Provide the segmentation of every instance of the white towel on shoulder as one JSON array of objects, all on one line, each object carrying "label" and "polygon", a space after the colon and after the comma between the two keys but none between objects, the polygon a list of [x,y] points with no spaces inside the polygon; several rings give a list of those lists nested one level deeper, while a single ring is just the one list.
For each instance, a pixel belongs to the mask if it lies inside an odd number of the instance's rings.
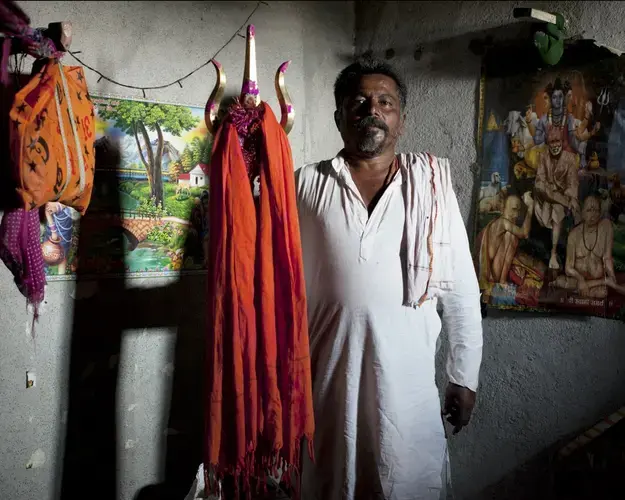
[{"label": "white towel on shoulder", "polygon": [[450,228],[450,218],[448,208],[448,198],[452,190],[452,186],[448,159],[435,157],[427,153],[399,154],[400,165],[404,181],[405,208],[406,282],[405,305],[418,308],[425,300],[439,296],[442,292],[454,290]]}]

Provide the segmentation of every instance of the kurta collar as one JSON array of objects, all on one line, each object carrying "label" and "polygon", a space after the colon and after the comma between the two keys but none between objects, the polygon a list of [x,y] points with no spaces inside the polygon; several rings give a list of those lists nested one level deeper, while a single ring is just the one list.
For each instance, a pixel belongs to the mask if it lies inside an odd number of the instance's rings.
[{"label": "kurta collar", "polygon": [[[340,150],[337,154],[331,161],[331,164],[336,173],[339,174],[342,170],[346,168],[347,166],[343,153],[344,150]],[[406,160],[405,155],[401,154],[396,154],[399,160],[400,166],[400,170],[406,167]]]},{"label": "kurta collar", "polygon": [[343,150],[342,150],[331,160],[331,164],[336,173],[338,174],[346,167],[346,163],[343,154]]}]

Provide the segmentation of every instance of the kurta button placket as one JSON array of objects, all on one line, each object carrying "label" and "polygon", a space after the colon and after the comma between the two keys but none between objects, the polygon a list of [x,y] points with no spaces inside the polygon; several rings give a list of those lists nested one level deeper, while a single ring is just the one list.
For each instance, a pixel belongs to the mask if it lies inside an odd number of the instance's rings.
[{"label": "kurta button placket", "polygon": [[371,253],[371,249],[372,245],[371,236],[367,234],[367,230],[363,230],[360,240],[360,250],[359,255],[361,260],[366,261]]}]

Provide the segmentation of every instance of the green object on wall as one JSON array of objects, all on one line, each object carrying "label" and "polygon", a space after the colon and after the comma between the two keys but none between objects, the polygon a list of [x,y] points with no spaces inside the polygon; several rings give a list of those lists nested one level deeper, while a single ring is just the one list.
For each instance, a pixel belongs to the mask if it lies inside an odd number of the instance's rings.
[{"label": "green object on wall", "polygon": [[546,33],[542,31],[537,31],[534,35],[534,42],[543,61],[547,64],[553,66],[559,62],[564,52],[565,26],[565,18],[560,14],[556,12],[556,24],[546,23]]}]

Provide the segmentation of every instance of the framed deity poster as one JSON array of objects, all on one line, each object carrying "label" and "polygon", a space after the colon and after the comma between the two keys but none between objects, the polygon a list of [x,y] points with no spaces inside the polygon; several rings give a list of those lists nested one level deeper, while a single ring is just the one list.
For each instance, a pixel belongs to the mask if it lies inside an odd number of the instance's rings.
[{"label": "framed deity poster", "polygon": [[481,179],[476,210],[476,234],[473,252],[483,300],[488,306],[504,309],[576,313],[611,318],[625,318],[625,58],[588,40],[567,44],[561,63],[550,68],[506,48],[485,58],[481,82],[478,126]]},{"label": "framed deity poster", "polygon": [[49,203],[44,207],[41,228],[41,241],[47,281],[74,279],[77,274],[96,277],[105,276],[150,277],[205,272],[207,240],[208,172],[212,141],[204,122],[204,108],[139,100],[92,96],[95,111],[96,131],[96,167],[92,199],[86,214],[81,218],[76,211],[59,203]]}]

